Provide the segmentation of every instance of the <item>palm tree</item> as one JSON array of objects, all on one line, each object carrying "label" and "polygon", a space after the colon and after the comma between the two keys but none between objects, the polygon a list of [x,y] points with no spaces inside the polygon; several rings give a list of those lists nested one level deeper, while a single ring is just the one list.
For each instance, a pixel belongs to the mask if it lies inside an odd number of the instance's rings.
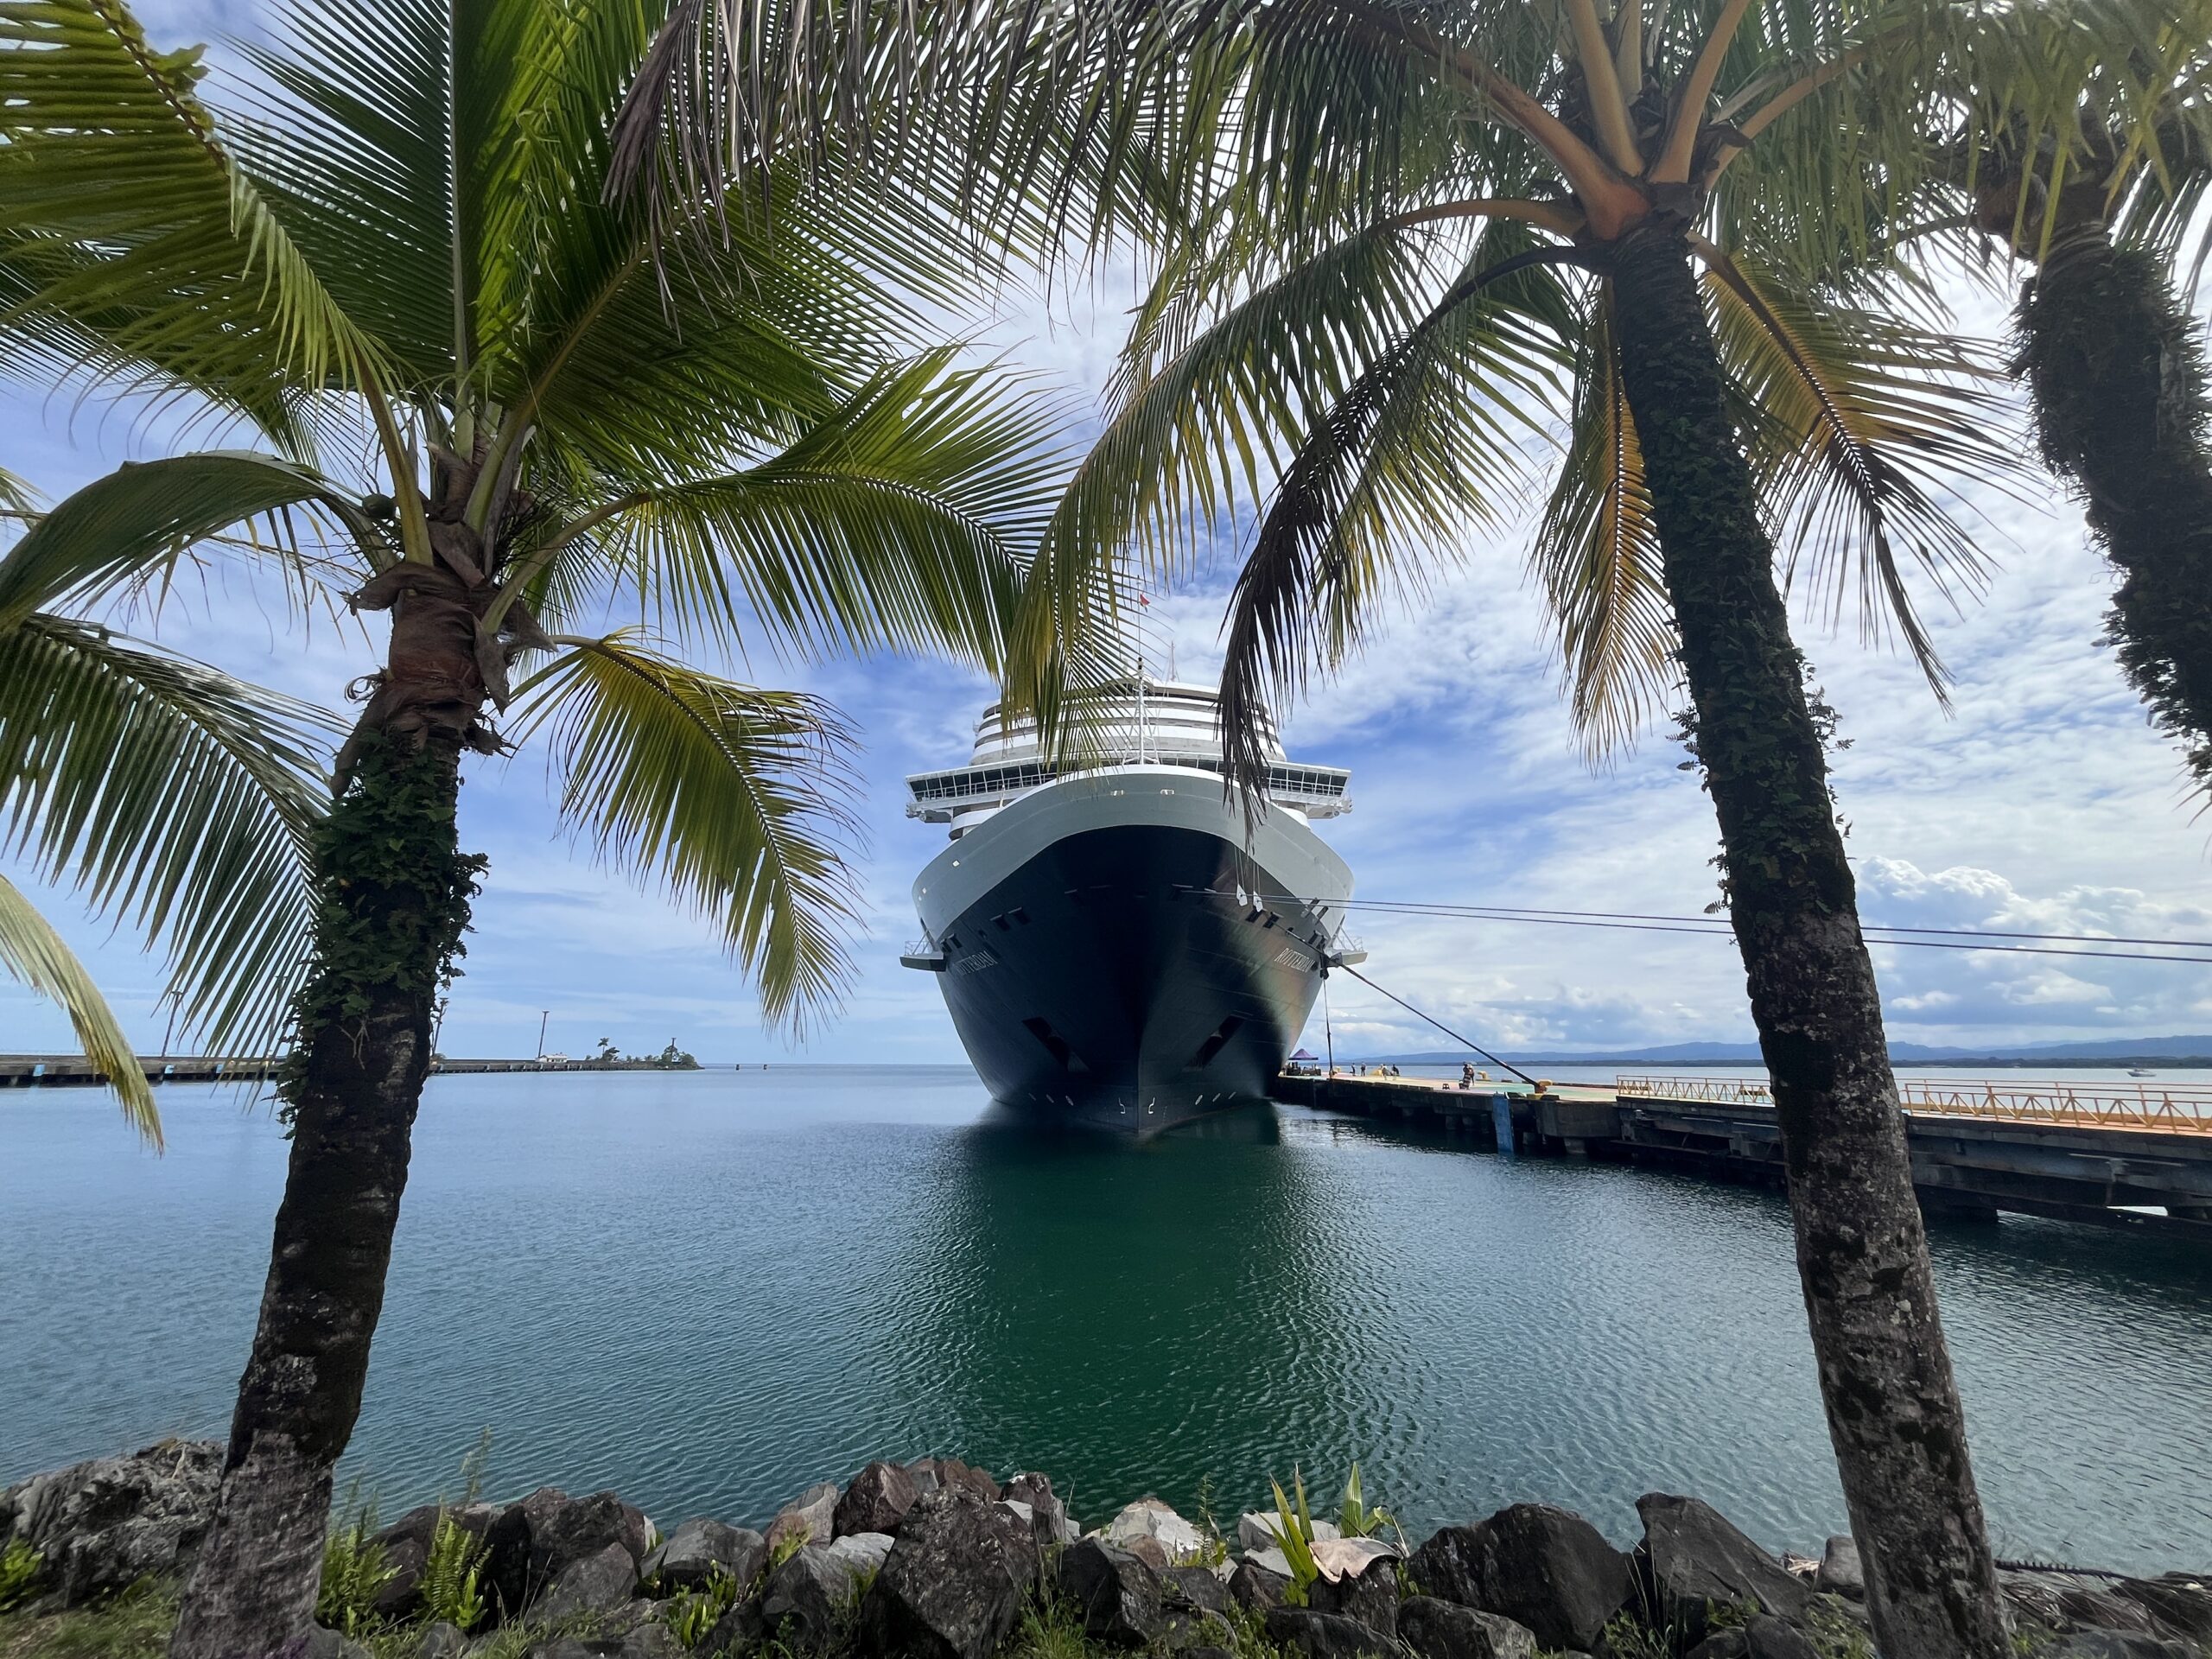
[{"label": "palm tree", "polygon": [[[9,846],[29,852],[47,880],[70,882],[95,911],[127,923],[172,958],[168,996],[181,1026],[222,1051],[264,1052],[305,968],[307,937],[306,844],[327,791],[329,715],[70,613],[70,570],[38,563],[36,543],[0,557],[0,818]],[[157,1149],[163,1144],[160,1116],[141,1065],[91,975],[16,887],[0,878],[0,964],[64,1008],[88,1058],[105,1073],[130,1123]],[[0,475],[11,514],[37,523],[27,493]]]},{"label": "palm tree", "polygon": [[1932,133],[1950,163],[1935,181],[1953,212],[1936,222],[1971,226],[2032,269],[2016,311],[2018,371],[2027,380],[2044,461],[2081,493],[2089,527],[2119,574],[2106,634],[2157,724],[2181,744],[2198,789],[2212,788],[2212,413],[2201,333],[2173,292],[2173,274],[2212,183],[2211,54],[2212,16],[2202,4],[2143,4],[2075,3],[2002,10],[1979,19],[1929,89]]},{"label": "palm tree", "polygon": [[[1822,728],[1776,580],[1776,531],[1885,608],[1940,689],[1941,671],[1906,602],[1906,566],[1974,575],[1973,551],[1937,493],[1945,468],[2001,464],[1974,391],[1923,372],[1974,365],[1892,317],[1821,302],[1807,276],[1866,258],[1886,207],[1865,168],[1915,160],[1870,152],[1873,127],[1847,117],[1878,57],[1888,73],[1941,36],[1923,10],[1861,0],[1815,9],[1742,0],[1477,7],[1388,0],[1243,0],[934,10],[874,24],[912,48],[870,50],[871,9],[820,2],[793,76],[720,106],[648,76],[625,130],[673,118],[662,179],[701,178],[700,146],[832,130],[887,100],[929,145],[948,132],[966,148],[970,201],[1028,238],[1035,219],[1150,240],[1160,274],[1139,310],[1106,431],[1078,473],[1039,551],[1016,646],[1014,687],[1046,711],[1093,645],[1116,551],[1133,534],[1169,567],[1245,501],[1272,494],[1230,607],[1223,715],[1236,770],[1256,783],[1259,700],[1355,647],[1382,597],[1456,545],[1527,461],[1531,413],[1561,373],[1573,386],[1573,441],[1537,548],[1588,721],[1631,724],[1656,671],[1675,661],[1690,695],[1687,725],[1719,819],[1729,908],[1782,1127],[1799,1261],[1826,1411],[1885,1652],[1993,1659],[2006,1650],[1993,1571],[1935,1294],[1876,989],[1828,783]],[[679,13],[655,65],[708,63],[695,85],[748,84],[713,67],[759,62],[744,3]],[[899,91],[881,66],[912,61],[926,94]]]},{"label": "palm tree", "polygon": [[[547,736],[566,818],[602,856],[659,876],[677,898],[714,917],[771,1015],[797,1020],[833,1001],[847,976],[849,726],[818,698],[731,679],[676,654],[760,643],[781,652],[943,650],[988,667],[1052,468],[1049,417],[1026,390],[937,350],[912,354],[917,301],[952,267],[919,196],[808,198],[790,166],[764,167],[744,201],[717,218],[664,224],[601,202],[608,122],[663,14],[579,0],[378,0],[367,7],[307,0],[227,110],[201,98],[197,53],[156,50],[120,0],[29,0],[0,19],[0,339],[10,365],[186,400],[256,433],[268,450],[175,454],[92,482],[30,531],[16,553],[73,593],[98,595],[257,515],[289,514],[315,527],[296,570],[327,574],[390,629],[335,768],[335,800],[312,832],[312,946],[280,1090],[293,1141],[258,1325],[240,1387],[219,1506],[172,1638],[181,1657],[272,1654],[305,1634],[314,1605],[332,1474],[357,1416],[442,986],[452,976],[483,862],[460,851],[454,817],[464,760]],[[614,632],[567,630],[613,601],[639,620]]]}]

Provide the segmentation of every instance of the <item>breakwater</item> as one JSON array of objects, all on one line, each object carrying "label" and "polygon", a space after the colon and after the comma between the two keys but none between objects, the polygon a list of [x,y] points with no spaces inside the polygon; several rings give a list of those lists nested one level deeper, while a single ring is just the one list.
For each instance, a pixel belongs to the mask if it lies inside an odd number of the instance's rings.
[{"label": "breakwater", "polygon": [[[433,1074],[453,1075],[681,1071],[702,1069],[696,1064],[672,1064],[654,1058],[621,1058],[501,1059],[438,1057],[432,1064]],[[264,1081],[273,1076],[282,1061],[276,1056],[140,1056],[142,1071],[151,1084],[230,1083]],[[96,1087],[107,1082],[106,1074],[81,1055],[0,1055],[0,1087]]]},{"label": "breakwater", "polygon": [[[2205,1090],[2080,1084],[1967,1085],[1907,1085],[1904,1108],[1916,1191],[1925,1211],[1950,1218],[1995,1222],[2001,1211],[2081,1222],[2212,1244],[2212,1114],[2203,1114]],[[1476,1148],[1516,1155],[1565,1157],[1660,1165],[1777,1187],[1783,1184],[1779,1123],[1764,1085],[1738,1078],[1624,1077],[1610,1090],[1584,1084],[1509,1092],[1480,1082],[1468,1088],[1433,1079],[1284,1074],[1273,1086],[1278,1100],[1359,1117],[1426,1127]]]},{"label": "breakwater", "polygon": [[[1810,1554],[1771,1553],[1698,1498],[1653,1491],[1636,1501],[1639,1536],[1624,1550],[1572,1510],[1520,1502],[1413,1543],[1352,1477],[1332,1516],[1326,1503],[1241,1512],[1230,1528],[1146,1497],[1086,1530],[1046,1472],[993,1473],[954,1458],[872,1461],[845,1479],[816,1483],[754,1527],[702,1515],[663,1529],[612,1490],[579,1497],[550,1486],[501,1505],[465,1500],[420,1506],[385,1528],[341,1516],[308,1651],[327,1659],[365,1659],[370,1650],[452,1659],[474,1650],[539,1659],[713,1659],[757,1653],[861,1659],[1032,1659],[1106,1647],[1212,1659],[1343,1659],[1392,1652],[1414,1659],[1522,1659],[1569,1652],[1623,1659],[1872,1659],[1865,1571],[1851,1539],[1832,1536]],[[38,1616],[186,1579],[213,1514],[222,1459],[217,1443],[170,1441],[32,1477],[0,1493],[0,1560],[12,1564],[5,1593]],[[2013,1562],[1999,1576],[2016,1651],[2057,1659],[2178,1659],[2212,1652],[2212,1586],[2198,1573],[2139,1579],[2091,1569]]]}]

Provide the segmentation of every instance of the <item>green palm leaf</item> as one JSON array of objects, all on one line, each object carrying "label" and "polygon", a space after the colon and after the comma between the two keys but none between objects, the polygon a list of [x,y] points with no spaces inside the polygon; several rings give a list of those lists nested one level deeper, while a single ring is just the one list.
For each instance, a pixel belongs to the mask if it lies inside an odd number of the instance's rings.
[{"label": "green palm leaf", "polygon": [[[315,504],[341,521],[373,565],[397,555],[375,523],[321,474],[294,461],[245,451],[211,451],[127,465],[73,493],[36,520],[0,563],[0,629],[36,611],[97,597],[115,586],[160,581],[188,547],[224,531],[302,504]],[[284,552],[287,540],[280,534],[265,539],[272,551]]]},{"label": "green palm leaf", "polygon": [[197,94],[198,49],[158,54],[120,0],[23,0],[0,13],[0,353],[10,365],[197,393],[251,416],[278,441],[296,448],[302,434],[291,417],[302,400],[330,385],[356,385],[380,366],[377,346],[340,309],[272,207],[238,166]]},{"label": "green palm leaf", "polygon": [[1576,728],[1592,759],[1626,743],[1678,681],[1673,658],[1677,641],[1641,448],[1619,376],[1612,333],[1610,290],[1602,286],[1592,295],[1577,362],[1574,417],[1569,447],[1531,549],[1531,560],[1560,632],[1566,685]]},{"label": "green palm leaf", "polygon": [[859,918],[859,898],[844,855],[857,842],[851,729],[819,698],[741,684],[692,669],[619,633],[596,640],[561,640],[572,649],[518,687],[522,734],[548,726],[562,775],[562,814],[607,860],[638,869],[658,869],[675,897],[718,922],[734,958],[760,983],[765,1014],[801,1028],[808,1016],[833,1004],[850,977],[843,934]]},{"label": "green palm leaf", "polygon": [[773,633],[805,650],[947,652],[994,671],[1002,658],[1004,630],[1022,578],[1021,552],[1035,539],[1059,480],[1061,414],[1020,381],[978,369],[955,369],[950,351],[938,351],[880,372],[789,448],[751,468],[683,481],[623,499],[607,519],[603,549],[592,556],[633,586],[676,632],[727,630],[748,613]]},{"label": "green palm leaf", "polygon": [[304,874],[308,830],[327,804],[327,757],[340,725],[322,712],[77,620],[35,613],[0,635],[0,833],[49,880],[70,882],[96,910],[124,918],[168,950],[180,1019],[219,1047],[263,1048],[276,1040],[283,1009],[306,961],[309,912]]},{"label": "green palm leaf", "polygon": [[1832,299],[1815,306],[1745,260],[1710,257],[1706,287],[1753,466],[1792,575],[1803,559],[1815,589],[1827,591],[1831,615],[1840,614],[1855,575],[1861,632],[1872,639],[1892,622],[1940,698],[1947,677],[1916,613],[1903,568],[1908,556],[1940,594],[1983,583],[1988,566],[1961,519],[1945,475],[2002,482],[2022,474],[2026,452],[1988,386],[2002,372],[1957,341]]},{"label": "green palm leaf", "polygon": [[156,1150],[163,1144],[157,1108],[139,1062],[108,1005],[79,961],[18,889],[0,876],[0,963],[16,978],[58,1003],[69,1016],[85,1054],[106,1075],[122,1102],[126,1118]]}]

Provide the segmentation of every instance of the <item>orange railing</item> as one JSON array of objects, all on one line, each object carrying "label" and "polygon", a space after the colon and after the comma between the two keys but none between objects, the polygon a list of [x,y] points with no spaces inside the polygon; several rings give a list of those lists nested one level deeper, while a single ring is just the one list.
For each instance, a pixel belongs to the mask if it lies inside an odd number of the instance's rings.
[{"label": "orange railing", "polygon": [[[1901,1103],[1915,1116],[1967,1116],[1986,1119],[2212,1134],[2212,1085],[2177,1085],[2154,1081],[2014,1081],[1900,1079]],[[1771,1104],[1770,1089],[1764,1078],[1623,1076],[1616,1081],[1619,1096],[1749,1104]]]}]

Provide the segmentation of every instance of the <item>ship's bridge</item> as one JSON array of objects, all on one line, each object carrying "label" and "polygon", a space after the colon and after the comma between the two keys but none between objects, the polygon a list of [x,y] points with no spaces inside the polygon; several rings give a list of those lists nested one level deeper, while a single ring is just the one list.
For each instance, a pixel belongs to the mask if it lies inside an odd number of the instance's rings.
[{"label": "ship's bridge", "polygon": [[[1167,766],[1222,776],[1226,767],[1217,721],[1218,698],[1215,687],[1133,676],[1104,689],[1100,718],[1090,734],[1096,762],[1058,767],[1043,759],[1033,721],[1023,715],[1008,721],[1001,705],[993,703],[977,721],[972,761],[964,767],[909,775],[907,816],[951,825],[956,838],[990,813],[1062,776],[1125,766]],[[1266,794],[1269,803],[1309,819],[1332,817],[1351,810],[1348,769],[1294,763],[1286,757],[1271,719],[1265,719],[1262,736],[1268,759]]]}]

